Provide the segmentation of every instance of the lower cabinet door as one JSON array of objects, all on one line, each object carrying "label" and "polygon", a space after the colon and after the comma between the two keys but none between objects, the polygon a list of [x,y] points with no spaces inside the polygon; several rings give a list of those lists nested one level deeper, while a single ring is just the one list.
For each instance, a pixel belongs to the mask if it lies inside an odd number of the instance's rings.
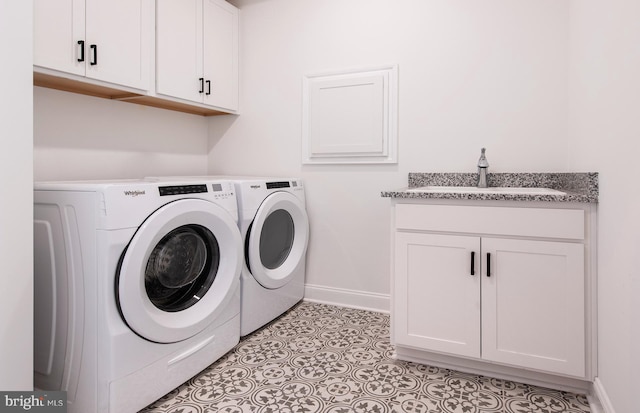
[{"label": "lower cabinet door", "polygon": [[470,357],[480,357],[480,287],[479,264],[480,237],[455,236],[419,233],[395,232],[395,275],[393,287],[394,336],[395,344],[416,348]]},{"label": "lower cabinet door", "polygon": [[584,245],[575,243],[487,238],[482,238],[482,359],[580,377],[585,375],[585,328]]}]

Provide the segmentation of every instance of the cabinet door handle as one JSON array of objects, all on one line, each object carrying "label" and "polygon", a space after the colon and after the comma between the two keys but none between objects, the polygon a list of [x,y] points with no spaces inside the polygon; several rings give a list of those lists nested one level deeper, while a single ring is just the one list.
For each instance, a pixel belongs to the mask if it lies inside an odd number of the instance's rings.
[{"label": "cabinet door handle", "polygon": [[98,63],[97,45],[93,44],[89,46],[92,51],[93,59],[90,63],[90,65],[97,65]]},{"label": "cabinet door handle", "polygon": [[199,93],[204,93],[204,78],[199,78],[200,86]]},{"label": "cabinet door handle", "polygon": [[474,276],[475,274],[475,251],[472,251],[471,254],[471,262],[470,275]]},{"label": "cabinet door handle", "polygon": [[487,263],[486,276],[489,277],[491,276],[491,254],[489,253],[487,253]]},{"label": "cabinet door handle", "polygon": [[85,58],[85,42],[84,40],[80,40],[76,43],[80,46],[80,57],[76,60],[79,62],[84,62]]},{"label": "cabinet door handle", "polygon": [[206,80],[207,88],[207,90],[206,95],[210,95],[211,93],[211,82],[210,80]]}]

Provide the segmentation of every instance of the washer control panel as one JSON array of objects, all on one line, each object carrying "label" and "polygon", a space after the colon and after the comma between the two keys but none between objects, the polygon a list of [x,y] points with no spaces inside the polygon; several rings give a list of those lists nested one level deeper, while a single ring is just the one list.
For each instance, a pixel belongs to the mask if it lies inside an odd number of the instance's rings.
[{"label": "washer control panel", "polygon": [[182,185],[162,186],[158,187],[160,196],[180,195],[189,194],[200,193],[204,193],[208,192],[206,185],[202,184],[196,185]]},{"label": "washer control panel", "polygon": [[235,197],[235,193],[234,186],[230,184],[218,183],[213,183],[211,184],[201,184],[179,185],[159,186],[158,188],[160,196],[169,196],[195,194],[204,194],[209,193],[215,199],[225,199]]}]

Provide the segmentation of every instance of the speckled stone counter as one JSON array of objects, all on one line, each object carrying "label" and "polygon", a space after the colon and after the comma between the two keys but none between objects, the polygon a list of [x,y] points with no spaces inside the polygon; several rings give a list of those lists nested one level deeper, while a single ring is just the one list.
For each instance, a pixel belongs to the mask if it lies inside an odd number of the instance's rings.
[{"label": "speckled stone counter", "polygon": [[558,202],[598,203],[598,172],[589,172],[587,173],[488,173],[487,178],[490,187],[527,187],[548,188],[561,191],[566,194],[546,194],[542,195],[499,193],[484,193],[450,192],[446,193],[424,192],[409,192],[408,189],[426,186],[449,186],[472,187],[476,185],[478,173],[409,173],[407,188],[382,192],[381,197],[393,198],[438,199],[485,200]]}]

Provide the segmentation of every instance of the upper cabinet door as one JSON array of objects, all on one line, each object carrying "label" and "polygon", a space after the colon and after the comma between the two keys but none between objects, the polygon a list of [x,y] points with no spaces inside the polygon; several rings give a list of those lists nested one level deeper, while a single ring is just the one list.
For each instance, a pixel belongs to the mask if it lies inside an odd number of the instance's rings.
[{"label": "upper cabinet door", "polygon": [[157,27],[156,34],[156,89],[157,93],[191,101],[203,102],[204,82],[202,55],[202,43],[203,39],[202,24],[202,0],[157,0],[156,23]]},{"label": "upper cabinet door", "polygon": [[207,83],[204,103],[232,110],[238,110],[238,105],[238,9],[225,1],[217,0],[204,0],[204,72]]},{"label": "upper cabinet door", "polygon": [[87,63],[86,76],[95,79],[146,90],[149,89],[150,77],[151,52],[153,47],[153,0],[86,0],[86,57]]},{"label": "upper cabinet door", "polygon": [[83,59],[84,50],[81,43],[85,41],[85,0],[34,0],[34,65],[41,67],[52,69],[83,76],[85,72],[85,63]]},{"label": "upper cabinet door", "polygon": [[238,9],[223,0],[157,0],[157,22],[156,91],[160,94],[212,106],[231,111],[237,110],[238,104]]},{"label": "upper cabinet door", "polygon": [[45,68],[138,89],[149,90],[151,71],[151,53],[153,49],[153,0],[34,0],[34,65]]}]

